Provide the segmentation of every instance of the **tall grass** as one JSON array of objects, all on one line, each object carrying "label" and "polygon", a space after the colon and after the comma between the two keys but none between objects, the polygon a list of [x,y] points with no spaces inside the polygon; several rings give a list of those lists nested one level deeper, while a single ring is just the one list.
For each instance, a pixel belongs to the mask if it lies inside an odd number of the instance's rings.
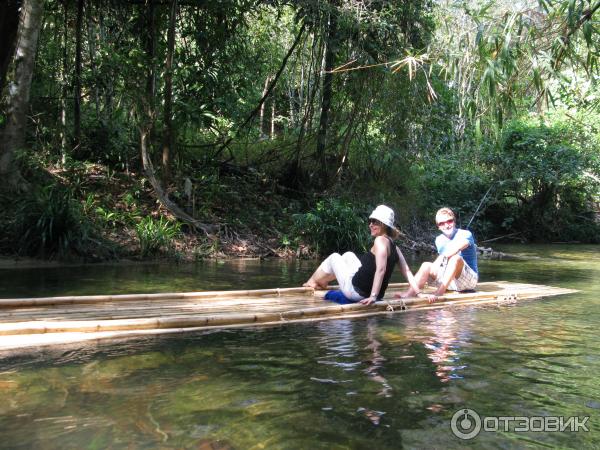
[{"label": "tall grass", "polygon": [[61,185],[50,185],[33,191],[18,204],[15,220],[15,232],[19,253],[25,254],[29,256],[37,256],[50,258],[57,257],[64,257],[75,254],[84,255],[91,244],[94,231],[92,224],[87,220],[80,205],[73,197],[71,191]]},{"label": "tall grass", "polygon": [[136,226],[136,232],[140,245],[141,257],[155,256],[165,251],[168,252],[172,250],[173,246],[173,240],[180,232],[180,224],[169,221],[162,216],[157,220],[147,215]]}]

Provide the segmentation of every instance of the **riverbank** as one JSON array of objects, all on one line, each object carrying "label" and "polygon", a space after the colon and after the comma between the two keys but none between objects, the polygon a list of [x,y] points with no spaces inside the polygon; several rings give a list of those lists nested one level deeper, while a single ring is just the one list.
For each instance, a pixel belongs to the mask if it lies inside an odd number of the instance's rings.
[{"label": "riverbank", "polygon": [[[218,177],[194,181],[194,198],[186,198],[186,185],[192,182],[188,179],[175,178],[162,198],[140,173],[113,171],[100,164],[78,163],[66,169],[53,167],[36,172],[31,178],[37,181],[30,186],[31,190],[23,200],[4,194],[0,195],[0,206],[4,213],[0,220],[0,257],[4,258],[3,267],[18,267],[128,261],[196,261],[204,259],[254,258],[315,258],[331,252],[351,249],[358,251],[368,248],[369,242],[364,220],[373,206],[381,202],[381,196],[396,210],[396,217],[403,234],[397,242],[404,252],[429,255],[436,252],[432,244],[436,232],[429,218],[432,213],[415,208],[416,200],[393,191],[371,199],[366,192],[376,192],[365,185],[356,185],[345,191],[290,191],[275,180],[252,171],[240,172],[223,171]],[[479,250],[483,257],[501,258],[505,256],[488,247]],[[480,240],[485,238],[474,223],[473,231]],[[350,192],[357,194],[350,199]]]}]

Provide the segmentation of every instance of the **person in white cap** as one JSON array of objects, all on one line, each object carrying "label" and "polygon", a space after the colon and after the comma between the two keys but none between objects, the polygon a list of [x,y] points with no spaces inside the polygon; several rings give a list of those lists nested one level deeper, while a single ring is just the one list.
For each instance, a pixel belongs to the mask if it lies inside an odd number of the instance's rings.
[{"label": "person in white cap", "polygon": [[439,255],[434,262],[424,262],[415,276],[419,289],[415,289],[412,284],[405,293],[395,295],[399,297],[412,297],[418,295],[420,291],[428,282],[436,287],[435,291],[428,296],[429,302],[434,302],[449,289],[457,292],[475,289],[478,281],[478,266],[476,244],[473,236],[470,231],[456,227],[455,213],[449,208],[445,207],[438,210],[435,217],[436,224],[441,233],[436,239],[435,244]]},{"label": "person in white cap", "polygon": [[369,227],[371,236],[374,237],[374,243],[370,251],[358,257],[353,252],[347,252],[342,255],[335,253],[326,258],[303,286],[310,287],[314,289],[326,289],[330,281],[337,280],[340,290],[348,300],[368,305],[380,299],[384,296],[390,278],[396,263],[400,263],[400,269],[413,289],[417,288],[416,281],[401,251],[393,242],[399,235],[399,231],[394,227],[395,218],[394,211],[386,205],[378,205],[369,217]]}]

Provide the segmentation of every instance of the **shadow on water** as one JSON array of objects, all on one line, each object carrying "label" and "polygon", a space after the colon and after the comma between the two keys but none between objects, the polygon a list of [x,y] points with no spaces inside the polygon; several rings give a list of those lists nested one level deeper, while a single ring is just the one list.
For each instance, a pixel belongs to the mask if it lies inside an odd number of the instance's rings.
[{"label": "shadow on water", "polygon": [[[237,449],[258,448],[293,449],[318,448],[458,448],[466,444],[475,448],[599,448],[600,398],[595,379],[600,369],[598,326],[600,322],[600,259],[597,247],[566,247],[511,248],[512,252],[532,253],[527,260],[481,261],[482,281],[505,280],[549,284],[580,289],[578,294],[523,302],[512,305],[437,309],[353,320],[340,320],[266,328],[228,330],[47,350],[27,355],[14,355],[0,360],[0,440],[2,448],[149,448]],[[73,273],[69,293],[98,293],[97,287],[104,285],[136,290],[187,290],[298,285],[314,267],[314,263],[249,262],[199,267],[109,268],[94,272],[82,268],[84,280]],[[507,416],[588,416],[589,432],[518,432],[513,429],[483,432],[469,442],[459,440],[450,429],[451,417],[466,407],[484,417]],[[57,284],[53,294],[64,293]],[[33,295],[22,288],[21,295]]]}]

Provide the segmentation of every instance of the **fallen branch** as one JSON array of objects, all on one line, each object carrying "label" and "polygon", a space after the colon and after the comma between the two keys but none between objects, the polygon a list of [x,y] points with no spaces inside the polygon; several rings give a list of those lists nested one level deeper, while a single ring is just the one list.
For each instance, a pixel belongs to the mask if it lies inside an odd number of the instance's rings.
[{"label": "fallen branch", "polygon": [[481,241],[479,242],[482,243],[486,243],[496,241],[505,238],[511,237],[522,234],[521,232],[515,232],[509,234],[493,238]]}]

